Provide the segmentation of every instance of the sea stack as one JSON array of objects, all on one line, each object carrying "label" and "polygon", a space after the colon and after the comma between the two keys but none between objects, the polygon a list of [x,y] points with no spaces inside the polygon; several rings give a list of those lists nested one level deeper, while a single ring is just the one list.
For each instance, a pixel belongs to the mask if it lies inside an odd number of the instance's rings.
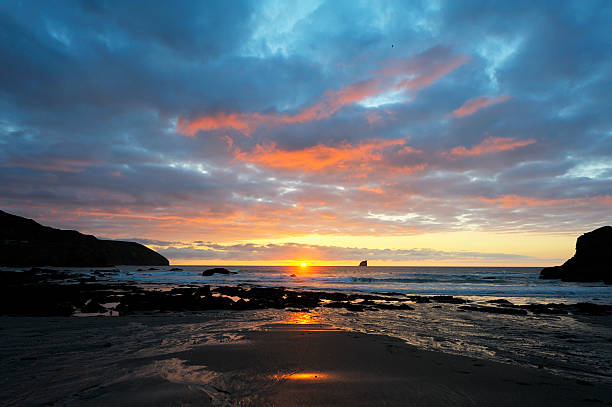
[{"label": "sea stack", "polygon": [[576,251],[573,257],[560,266],[549,267],[542,269],[539,279],[558,279],[569,282],[595,282],[602,281],[606,284],[612,284],[612,226],[605,226],[582,235],[577,239],[576,246]]},{"label": "sea stack", "polygon": [[361,267],[367,267],[367,260],[363,260],[365,261],[361,261],[359,265]]},{"label": "sea stack", "polygon": [[0,266],[9,266],[18,267],[29,266],[85,267],[94,266],[137,265],[148,266],[166,266],[170,263],[164,256],[136,242],[101,240],[93,236],[83,234],[73,230],[61,230],[41,225],[33,220],[0,211]]}]

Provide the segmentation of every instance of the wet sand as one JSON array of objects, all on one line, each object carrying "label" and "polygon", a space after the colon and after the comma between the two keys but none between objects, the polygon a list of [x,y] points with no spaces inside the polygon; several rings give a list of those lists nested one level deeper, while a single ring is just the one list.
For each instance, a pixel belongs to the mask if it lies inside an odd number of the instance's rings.
[{"label": "wet sand", "polygon": [[584,406],[612,404],[612,385],[589,383],[561,377],[539,370],[417,349],[394,338],[335,330],[327,326],[314,324],[284,324],[264,325],[255,330],[236,327],[234,336],[227,331],[215,337],[215,329],[236,322],[218,315],[139,316],[115,318],[46,318],[0,317],[1,355],[0,405],[138,406],[482,406]]}]

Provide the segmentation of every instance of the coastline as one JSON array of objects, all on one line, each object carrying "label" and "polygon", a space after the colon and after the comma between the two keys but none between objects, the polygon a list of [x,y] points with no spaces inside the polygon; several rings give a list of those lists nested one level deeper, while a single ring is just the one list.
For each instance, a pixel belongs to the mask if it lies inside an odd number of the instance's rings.
[{"label": "coastline", "polygon": [[[554,398],[560,406],[612,402],[611,355],[612,307],[590,303],[565,303],[515,304],[505,299],[475,300],[446,295],[412,295],[394,292],[356,293],[302,290],[271,287],[201,284],[138,285],[116,280],[114,270],[92,270],[88,273],[39,269],[17,272],[3,271],[0,328],[3,337],[0,368],[6,373],[0,389],[4,405],[209,405],[372,405],[383,399],[389,405],[402,405],[399,400],[412,400],[417,405],[502,405],[493,394],[508,394],[506,405],[547,405]],[[286,375],[316,372],[319,380],[305,377],[296,381]]]},{"label": "coastline", "polygon": [[215,311],[198,314],[171,314],[128,316],[119,318],[21,317],[1,317],[0,322],[4,339],[0,350],[4,379],[1,384],[0,393],[4,395],[3,405],[45,405],[88,406],[119,405],[265,406],[374,405],[473,406],[533,406],[552,405],[565,406],[598,405],[612,402],[612,385],[560,377],[541,370],[419,349],[387,336],[350,332],[319,324],[268,324],[264,321],[256,328],[240,324],[215,330],[223,321]]}]

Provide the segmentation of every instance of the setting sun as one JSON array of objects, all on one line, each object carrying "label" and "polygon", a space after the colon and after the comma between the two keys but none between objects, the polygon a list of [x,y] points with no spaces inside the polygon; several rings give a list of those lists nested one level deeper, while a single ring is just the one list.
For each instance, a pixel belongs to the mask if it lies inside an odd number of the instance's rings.
[{"label": "setting sun", "polygon": [[305,262],[301,262],[300,265],[300,267],[306,267],[307,265],[307,263]]}]

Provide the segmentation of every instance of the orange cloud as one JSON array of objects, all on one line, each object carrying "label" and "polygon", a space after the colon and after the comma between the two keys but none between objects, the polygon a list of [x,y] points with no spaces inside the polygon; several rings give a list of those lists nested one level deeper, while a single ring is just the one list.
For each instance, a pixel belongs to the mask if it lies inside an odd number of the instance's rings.
[{"label": "orange cloud", "polygon": [[321,100],[309,107],[305,108],[294,114],[228,113],[221,112],[190,120],[179,117],[177,125],[177,130],[184,135],[193,136],[200,130],[215,130],[223,128],[231,128],[246,135],[250,135],[258,125],[275,125],[300,123],[321,120],[334,114],[344,106],[353,103],[366,99],[380,92],[378,80],[373,79],[349,85],[339,90],[329,90],[325,92]]},{"label": "orange cloud", "polygon": [[364,186],[360,187],[359,189],[362,191],[370,192],[378,194],[382,194],[383,192],[383,190],[379,187],[375,188],[371,188]]},{"label": "orange cloud", "polygon": [[299,150],[284,150],[277,148],[275,144],[263,145],[257,145],[253,151],[249,152],[235,151],[235,158],[244,161],[253,162],[268,168],[295,170],[310,172],[319,172],[330,168],[345,169],[352,167],[366,169],[372,161],[382,161],[382,150],[389,147],[404,145],[406,141],[402,139],[388,140],[383,139],[370,141],[355,146],[345,142],[339,146],[318,145]]},{"label": "orange cloud", "polygon": [[545,206],[564,205],[578,206],[591,205],[612,205],[612,196],[607,195],[579,198],[546,199],[527,197],[516,195],[503,195],[503,196],[496,198],[477,197],[478,200],[485,203],[498,205],[504,208],[535,207]]},{"label": "orange cloud", "polygon": [[194,136],[199,130],[214,130],[222,128],[232,128],[245,134],[251,134],[255,124],[250,114],[228,113],[219,112],[211,115],[207,115],[191,121],[181,117],[178,118],[177,126],[177,130],[182,134],[190,136]]},{"label": "orange cloud", "polygon": [[220,112],[206,115],[193,119],[179,117],[176,128],[179,133],[189,136],[193,136],[200,130],[206,131],[227,128],[233,129],[246,135],[250,135],[258,126],[269,125],[293,124],[321,120],[331,116],[347,105],[362,101],[372,97],[392,91],[409,91],[416,92],[429,86],[438,79],[446,75],[469,60],[468,56],[460,56],[440,61],[425,53],[410,59],[394,60],[390,62],[391,66],[378,70],[373,78],[351,84],[338,90],[329,89],[325,92],[319,101],[308,107],[301,109],[296,114],[283,114]]},{"label": "orange cloud", "polygon": [[532,144],[533,144],[537,141],[533,139],[523,140],[518,140],[514,138],[494,137],[487,137],[479,144],[469,149],[462,146],[453,148],[448,154],[454,156],[474,156],[498,152],[511,150]]},{"label": "orange cloud", "polygon": [[471,115],[483,108],[487,106],[503,102],[509,99],[511,97],[507,95],[501,95],[501,96],[489,98],[484,96],[473,98],[468,100],[460,107],[451,113],[457,118]]},{"label": "orange cloud", "polygon": [[314,105],[305,109],[294,115],[279,115],[270,117],[263,121],[269,124],[274,124],[274,122],[290,123],[300,123],[324,119],[334,114],[344,106],[353,103],[366,99],[379,93],[380,92],[378,80],[374,79],[352,84],[340,90],[329,90],[324,93],[323,99]]}]

